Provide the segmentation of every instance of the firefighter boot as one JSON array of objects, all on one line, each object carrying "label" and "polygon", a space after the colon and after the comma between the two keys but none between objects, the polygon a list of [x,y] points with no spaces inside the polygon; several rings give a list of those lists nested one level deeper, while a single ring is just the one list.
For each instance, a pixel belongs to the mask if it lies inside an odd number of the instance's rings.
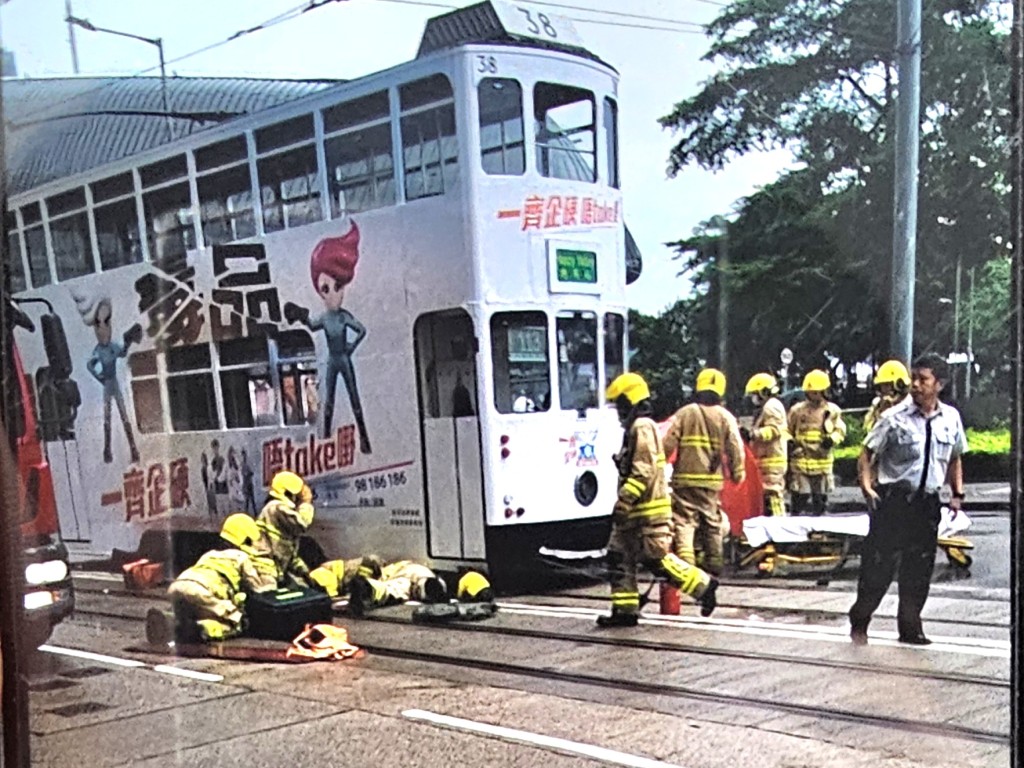
[{"label": "firefighter boot", "polygon": [[175,640],[174,623],[174,617],[163,610],[156,608],[150,608],[146,615],[145,630],[147,642],[153,645],[167,645]]},{"label": "firefighter boot", "polygon": [[717,600],[716,593],[719,583],[718,578],[712,577],[698,600],[701,606],[700,611],[702,617],[707,617],[711,615],[717,606]]},{"label": "firefighter boot", "polygon": [[196,623],[198,624],[200,639],[204,642],[215,642],[227,639],[239,633],[238,630],[227,623],[214,619],[201,619]]},{"label": "firefighter boot", "polygon": [[717,605],[716,592],[719,581],[699,568],[683,561],[673,553],[668,553],[658,563],[674,584],[701,604],[701,615],[706,617],[711,615]]},{"label": "firefighter boot", "polygon": [[428,603],[436,603],[447,602],[447,588],[444,581],[438,577],[433,577],[425,581],[423,585],[423,593],[424,595],[423,602]]},{"label": "firefighter boot", "polygon": [[368,610],[385,604],[387,593],[385,585],[377,580],[357,575],[352,581],[350,589],[349,602],[349,610],[354,616],[361,617]]},{"label": "firefighter boot", "polygon": [[637,626],[639,617],[637,613],[629,612],[625,612],[613,610],[610,615],[601,615],[597,617],[597,625],[602,628],[619,627],[633,627]]}]

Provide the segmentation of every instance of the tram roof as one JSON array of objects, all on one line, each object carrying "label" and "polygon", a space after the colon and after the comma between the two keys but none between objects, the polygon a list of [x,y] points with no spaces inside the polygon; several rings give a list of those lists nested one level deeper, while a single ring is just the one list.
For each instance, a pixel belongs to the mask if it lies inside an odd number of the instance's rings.
[{"label": "tram roof", "polygon": [[235,117],[249,114],[314,93],[343,81],[323,79],[301,80],[213,77],[169,77],[166,81],[166,96],[169,107],[171,132],[163,115],[164,93],[160,77],[139,77],[8,78],[2,81],[5,125],[5,152],[8,174],[8,195],[16,195],[60,178],[74,175],[152,149]]}]

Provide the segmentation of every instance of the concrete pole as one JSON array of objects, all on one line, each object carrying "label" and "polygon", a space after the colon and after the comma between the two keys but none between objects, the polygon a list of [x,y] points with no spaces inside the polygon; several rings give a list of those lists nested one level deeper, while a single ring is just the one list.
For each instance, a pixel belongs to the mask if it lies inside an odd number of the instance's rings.
[{"label": "concrete pole", "polygon": [[971,382],[974,365],[973,358],[973,339],[974,317],[974,290],[975,268],[971,267],[969,274],[968,320],[967,341],[967,365],[965,377],[965,399],[969,400],[971,396]]},{"label": "concrete pole", "polygon": [[[75,75],[79,74],[79,66],[75,34],[75,25],[69,21],[67,22],[68,30],[68,37],[71,55],[73,72]],[[73,17],[71,4],[71,0],[65,0],[65,4],[66,18]]]},{"label": "concrete pole", "polygon": [[717,367],[729,378],[727,357],[728,353],[729,319],[729,294],[727,286],[727,272],[729,264],[728,224],[724,223],[722,233],[717,242],[717,270],[718,292],[717,331]]},{"label": "concrete pole", "polygon": [[920,59],[921,53],[921,0],[897,0],[897,18],[898,86],[895,149],[895,180],[890,342],[891,353],[901,359],[912,360],[916,254],[917,193],[918,171]]},{"label": "concrete pole", "polygon": [[[960,350],[960,316],[961,298],[962,256],[958,251],[956,260],[954,306],[953,352],[959,354]],[[952,378],[952,399],[957,402],[958,388],[958,375],[954,367]]]}]

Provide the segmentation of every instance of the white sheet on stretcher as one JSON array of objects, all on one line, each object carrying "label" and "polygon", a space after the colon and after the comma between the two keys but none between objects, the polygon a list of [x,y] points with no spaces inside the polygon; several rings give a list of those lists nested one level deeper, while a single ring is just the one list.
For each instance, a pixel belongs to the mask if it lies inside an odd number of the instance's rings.
[{"label": "white sheet on stretcher", "polygon": [[[796,543],[808,541],[810,533],[827,533],[839,535],[865,537],[869,529],[869,513],[860,513],[811,516],[754,517],[743,520],[743,532],[748,544],[755,548],[770,543]],[[949,507],[942,506],[938,534],[940,538],[955,536],[970,527],[971,522],[965,512],[961,511],[954,514]]]}]

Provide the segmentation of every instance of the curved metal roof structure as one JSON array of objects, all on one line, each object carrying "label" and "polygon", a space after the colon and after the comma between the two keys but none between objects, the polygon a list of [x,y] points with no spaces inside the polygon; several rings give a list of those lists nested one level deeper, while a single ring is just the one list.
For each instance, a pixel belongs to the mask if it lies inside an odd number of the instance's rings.
[{"label": "curved metal roof structure", "polygon": [[167,77],[166,82],[167,108],[172,117],[164,117],[164,88],[160,77],[78,77],[34,79],[5,79],[2,83],[5,115],[4,148],[8,172],[8,195],[16,195],[45,183],[145,151],[235,117],[248,114],[316,92],[342,81],[332,80],[282,80],[212,77]]}]

